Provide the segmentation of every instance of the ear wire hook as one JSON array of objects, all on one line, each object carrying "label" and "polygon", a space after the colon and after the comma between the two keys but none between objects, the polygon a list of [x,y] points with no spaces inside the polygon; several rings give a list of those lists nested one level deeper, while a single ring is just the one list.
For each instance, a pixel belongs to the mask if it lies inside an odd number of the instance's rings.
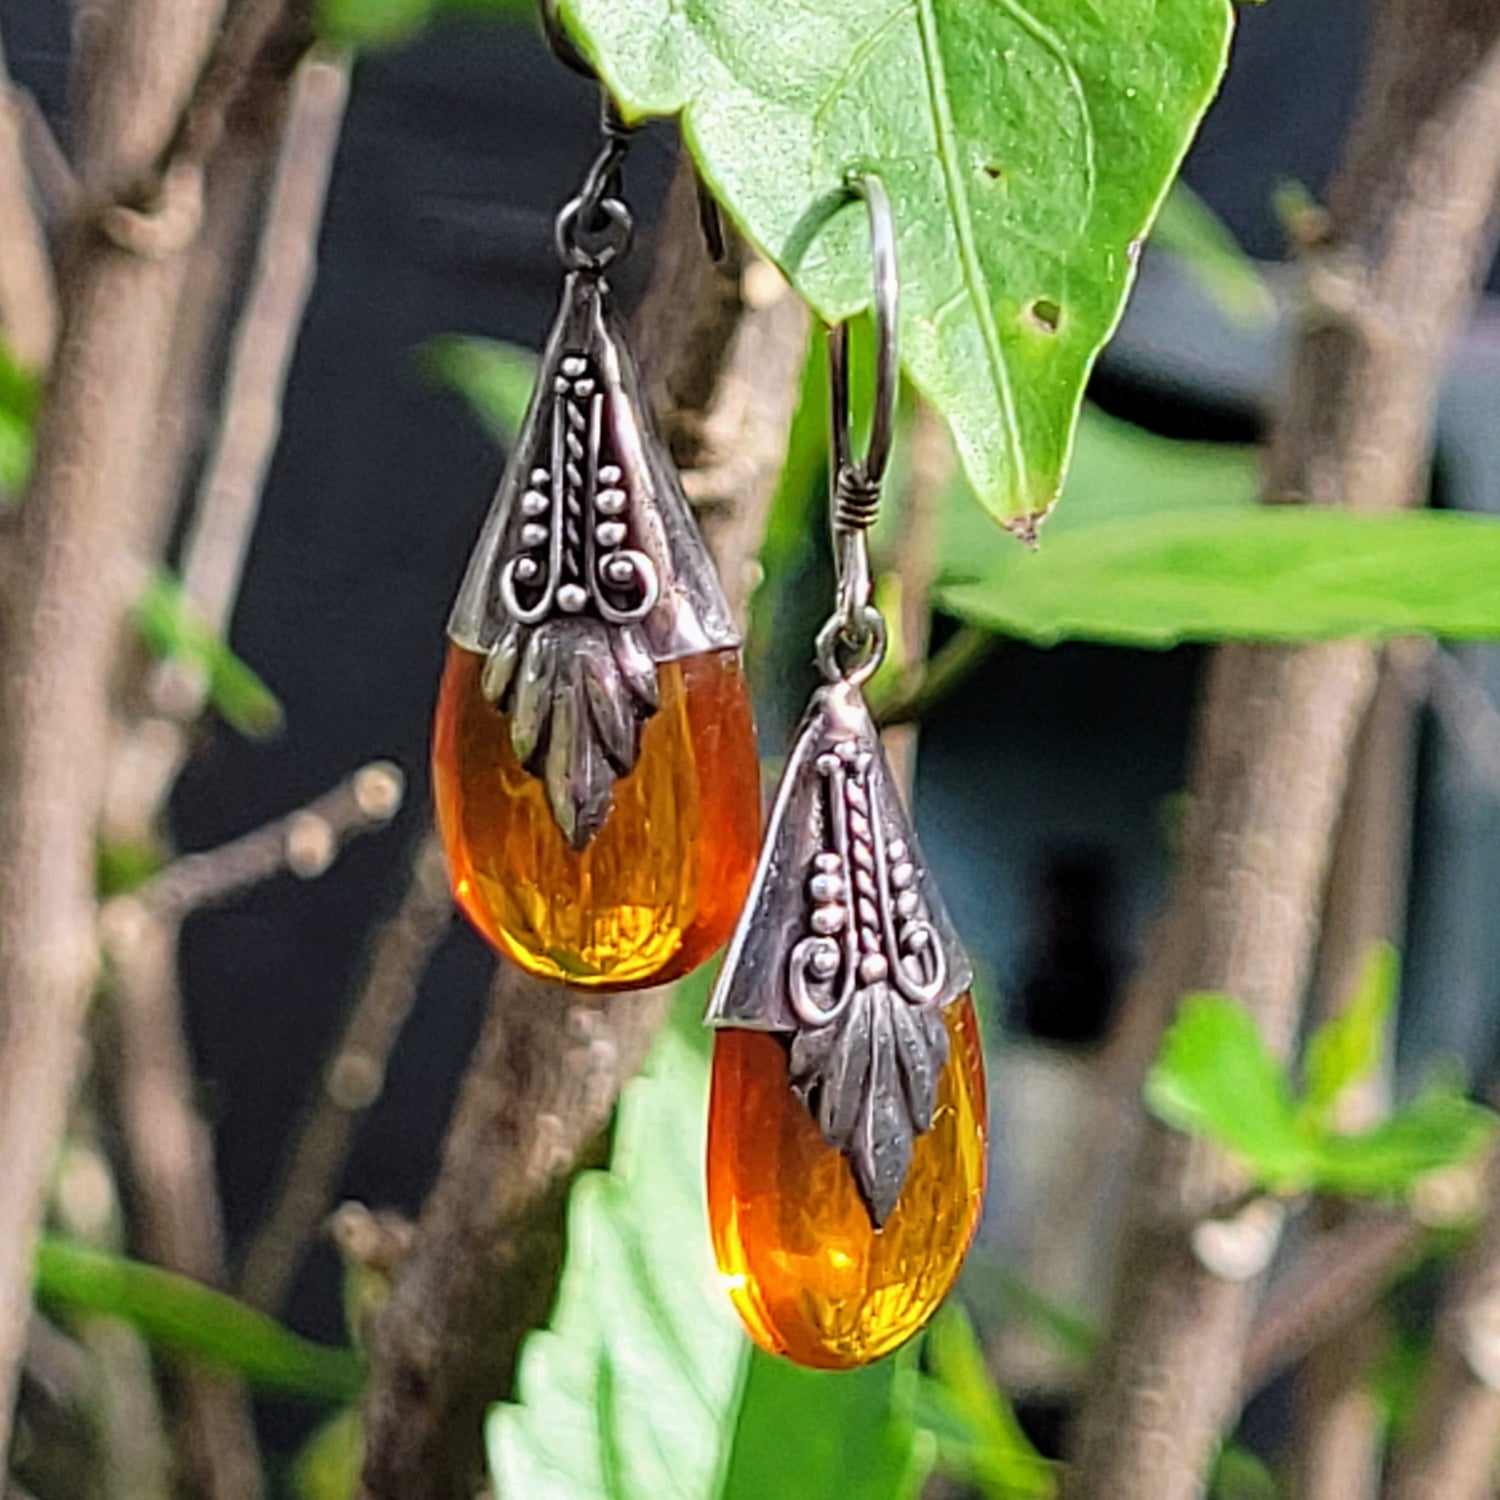
[{"label": "ear wire hook", "polygon": [[[878,514],[881,487],[892,449],[899,384],[899,277],[894,219],[882,181],[872,173],[861,173],[849,178],[848,190],[865,201],[869,222],[874,278],[873,308],[875,323],[874,401],[869,442],[862,457],[855,458],[850,395],[848,321],[827,329],[832,437],[831,509],[837,579],[837,608],[816,641],[818,662],[828,679],[863,683],[876,671],[885,650],[885,621],[871,603],[872,585],[867,535]],[[849,655],[841,664],[839,646]]]}]

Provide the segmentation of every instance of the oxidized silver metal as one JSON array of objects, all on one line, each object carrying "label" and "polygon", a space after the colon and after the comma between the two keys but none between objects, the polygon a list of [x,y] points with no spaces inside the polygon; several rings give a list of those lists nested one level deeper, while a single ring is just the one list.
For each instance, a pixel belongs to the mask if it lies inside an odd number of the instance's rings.
[{"label": "oxidized silver metal", "polygon": [[972,969],[921,853],[858,684],[841,678],[816,692],[783,774],[752,889],[707,1009],[708,1024],[769,1030],[789,1037],[791,1085],[812,1112],[825,1139],[846,1155],[876,1226],[885,1222],[901,1193],[916,1138],[932,1124],[938,1079],[949,1052],[940,1009],[970,989]]},{"label": "oxidized silver metal", "polygon": [[[448,621],[448,635],[459,647],[487,656],[482,690],[510,719],[512,745],[520,762],[544,780],[553,814],[573,848],[584,849],[603,825],[612,806],[614,781],[635,766],[643,723],[657,708],[657,664],[741,643],[673,464],[655,429],[638,373],[600,271],[612,255],[582,251],[570,237],[583,197],[564,209],[558,236],[570,266],[561,312],[541,361],[536,391]],[[604,198],[605,216],[619,200]]]}]

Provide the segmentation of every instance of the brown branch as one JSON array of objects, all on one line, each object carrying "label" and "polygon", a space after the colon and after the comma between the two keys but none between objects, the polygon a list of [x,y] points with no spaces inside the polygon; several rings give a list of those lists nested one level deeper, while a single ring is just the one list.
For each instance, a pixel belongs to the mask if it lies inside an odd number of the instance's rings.
[{"label": "brown branch", "polygon": [[1335,1226],[1313,1234],[1297,1253],[1290,1266],[1273,1283],[1251,1324],[1243,1359],[1243,1387],[1248,1393],[1259,1389],[1323,1342],[1332,1343],[1421,1253],[1429,1230],[1413,1217],[1380,1209],[1363,1209],[1351,1213]]},{"label": "brown branch", "polygon": [[[1396,941],[1405,914],[1415,747],[1414,701],[1394,656],[1383,661],[1376,690],[1356,744],[1330,871],[1309,1024],[1318,1024],[1343,1010],[1351,1000],[1374,943]],[[1294,1452],[1299,1500],[1375,1500],[1383,1441],[1381,1417],[1369,1389],[1371,1366],[1385,1344],[1381,1313],[1371,1299],[1335,1336],[1318,1339],[1299,1375]],[[1390,1062],[1339,1099],[1341,1129],[1370,1128],[1390,1109]],[[1347,1204],[1320,1202],[1314,1206],[1315,1219],[1332,1233],[1354,1216]],[[1344,1278],[1355,1265],[1371,1263],[1372,1248],[1354,1243],[1347,1262],[1331,1268],[1330,1284]],[[1388,1023],[1385,1057],[1390,1059],[1394,1021]]]},{"label": "brown branch", "polygon": [[45,371],[50,364],[56,335],[57,311],[52,265],[44,231],[37,211],[24,152],[21,112],[0,50],[0,337],[18,362],[32,371]]},{"label": "brown branch", "polygon": [[[442,1500],[475,1493],[483,1480],[482,1417],[488,1403],[511,1392],[516,1358],[524,1335],[547,1315],[561,1264],[567,1191],[575,1173],[602,1160],[617,1091],[640,1065],[668,1008],[663,990],[595,1001],[501,968],[482,1037],[447,1136],[438,1182],[424,1208],[412,1248],[373,1332],[371,1377],[365,1410],[364,1500]],[[680,414],[675,432],[695,434],[694,461],[712,472],[715,445],[738,442],[769,457],[731,498],[734,512],[713,528],[713,544],[732,607],[741,618],[790,420],[806,333],[805,313],[784,291],[745,311],[736,284],[705,266],[691,178],[680,172],[669,207],[654,286],[641,315],[643,353],[656,388],[690,394],[694,420]],[[732,408],[744,414],[729,423],[716,414]],[[754,388],[753,402],[734,393]]]},{"label": "brown branch", "polygon": [[224,901],[285,871],[307,880],[325,873],[347,840],[385,825],[400,808],[404,785],[403,775],[391,762],[378,761],[369,763],[308,804],[243,836],[208,851],[181,856],[136,891],[109,902],[105,917],[114,923],[126,920],[117,914],[142,906],[160,921],[179,921],[194,911]]},{"label": "brown branch", "polygon": [[1493,1154],[1486,1173],[1486,1211],[1480,1237],[1465,1257],[1440,1307],[1437,1334],[1424,1372],[1414,1412],[1389,1473],[1383,1500],[1490,1500],[1494,1493],[1496,1456],[1500,1451],[1500,1153]]},{"label": "brown branch", "polygon": [[319,1090],[295,1135],[274,1206],[246,1252],[238,1289],[242,1299],[272,1314],[279,1311],[302,1256],[330,1208],[337,1178],[358,1125],[381,1095],[388,1059],[416,996],[418,985],[433,951],[451,924],[452,908],[441,846],[430,831],[418,842],[405,894],[373,944],[366,976],[321,1079]]},{"label": "brown branch", "polygon": [[[1268,499],[1310,499],[1380,511],[1410,503],[1420,491],[1430,445],[1431,413],[1441,360],[1492,250],[1491,219],[1500,169],[1500,10],[1489,0],[1383,0],[1360,116],[1330,201],[1329,241],[1306,268],[1289,387],[1279,405],[1267,470]],[[1181,995],[1198,988],[1232,993],[1251,1009],[1273,1049],[1285,1056],[1297,1030],[1335,822],[1353,738],[1376,679],[1371,651],[1359,643],[1302,648],[1223,646],[1213,660],[1198,730],[1181,866],[1157,950],[1129,1001],[1143,1033],[1156,1034]],[[1233,1416],[1256,1286],[1218,1281],[1194,1260],[1187,1242],[1191,1227],[1237,1190],[1238,1178],[1221,1154],[1152,1123],[1143,1130],[1125,1221],[1109,1328],[1082,1411],[1065,1494],[1072,1500],[1195,1500],[1218,1439]]]},{"label": "brown branch", "polygon": [[[134,488],[153,434],[183,275],[182,257],[140,260],[80,228],[65,249],[59,279],[61,330],[28,489],[5,524],[9,576],[0,623],[0,1447],[4,1447],[26,1320],[32,1243],[79,1058],[80,1025],[95,974],[94,842],[102,803],[109,732],[109,678],[155,518],[144,513]],[[98,14],[77,94],[83,179],[95,185],[132,181],[164,152],[211,44],[218,13],[214,0],[120,0]]]}]

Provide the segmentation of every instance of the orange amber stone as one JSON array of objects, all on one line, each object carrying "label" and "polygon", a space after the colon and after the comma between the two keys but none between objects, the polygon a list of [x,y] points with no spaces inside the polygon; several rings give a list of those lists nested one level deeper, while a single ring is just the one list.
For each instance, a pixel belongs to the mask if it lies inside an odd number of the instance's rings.
[{"label": "orange amber stone", "polygon": [[957,1275],[978,1222],[986,1176],[986,1105],[983,1057],[972,1000],[967,993],[944,1009],[951,1054],[941,1077],[935,1122],[918,1140],[898,1205],[880,1230],[874,1228],[846,1159],[824,1141],[810,1113],[789,1087],[786,1044],[774,1035],[746,1029],[723,1028],[715,1037],[707,1146],[709,1214],[718,1267],[741,1317],[757,1344],[800,1364],[829,1369],[853,1368],[892,1351],[916,1332],[934,1312]]},{"label": "orange amber stone", "polygon": [[662,664],[658,670],[659,708],[644,724],[637,765],[614,784],[612,808],[603,827],[581,852],[570,847],[549,806],[543,782],[520,765],[512,749],[509,722],[480,691],[484,657],[450,644],[435,720],[433,758],[434,798],[456,901],[475,926],[501,953],[532,973],[600,990],[638,987],[673,980],[701,964],[728,939],[744,901],[755,864],[760,812],[759,775],[747,688],[736,650],[721,650]]}]

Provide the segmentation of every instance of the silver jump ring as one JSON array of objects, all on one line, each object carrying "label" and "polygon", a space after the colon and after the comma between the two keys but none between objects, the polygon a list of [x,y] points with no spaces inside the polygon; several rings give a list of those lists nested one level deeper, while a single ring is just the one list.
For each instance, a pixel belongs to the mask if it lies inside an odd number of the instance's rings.
[{"label": "silver jump ring", "polygon": [[[816,639],[816,657],[819,668],[829,682],[844,682],[860,687],[871,678],[881,665],[886,651],[887,635],[884,618],[876,608],[867,604],[861,608],[853,622],[846,621],[842,612],[836,613],[824,624]],[[848,660],[840,661],[840,647],[850,653]]]},{"label": "silver jump ring", "polygon": [[607,268],[630,246],[633,230],[633,215],[619,198],[607,197],[598,202],[596,212],[601,213],[607,221],[608,236],[595,251],[585,248],[578,236],[581,215],[586,206],[585,198],[581,195],[569,201],[558,215],[555,230],[557,252],[568,270],[598,272]]}]

